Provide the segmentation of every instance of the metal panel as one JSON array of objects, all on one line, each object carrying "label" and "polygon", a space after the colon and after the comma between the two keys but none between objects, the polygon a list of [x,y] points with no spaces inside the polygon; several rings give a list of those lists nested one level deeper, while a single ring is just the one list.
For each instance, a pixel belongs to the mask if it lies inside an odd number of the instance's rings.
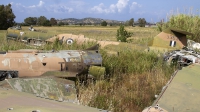
[{"label": "metal panel", "polygon": [[171,83],[166,86],[167,89],[162,93],[160,95],[153,105],[159,104],[160,106],[170,112],[183,112],[187,111],[194,112],[199,112],[200,110],[199,106],[200,104],[200,96],[199,98],[200,90],[200,80],[199,82],[200,76],[200,65],[198,64],[194,64],[187,67],[182,68],[182,70],[178,71],[178,72],[171,82]]}]

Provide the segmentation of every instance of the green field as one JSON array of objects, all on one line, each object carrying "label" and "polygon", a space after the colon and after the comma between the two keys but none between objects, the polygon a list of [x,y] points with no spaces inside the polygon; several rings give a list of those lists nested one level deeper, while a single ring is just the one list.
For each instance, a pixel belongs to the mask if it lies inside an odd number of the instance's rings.
[{"label": "green field", "polygon": [[[64,33],[77,35],[82,34],[89,38],[91,38],[99,40],[109,40],[116,41],[116,37],[117,29],[120,27],[118,26],[103,27],[97,26],[99,27],[91,26],[64,26],[62,27],[34,27],[34,29],[38,30],[42,30],[52,34],[62,34]],[[158,34],[158,30],[157,32],[155,28],[154,28],[134,27],[125,27],[126,30],[133,33],[133,36],[131,38],[135,39],[139,39],[144,38],[153,37]],[[29,27],[22,27],[23,30],[27,31]]]}]

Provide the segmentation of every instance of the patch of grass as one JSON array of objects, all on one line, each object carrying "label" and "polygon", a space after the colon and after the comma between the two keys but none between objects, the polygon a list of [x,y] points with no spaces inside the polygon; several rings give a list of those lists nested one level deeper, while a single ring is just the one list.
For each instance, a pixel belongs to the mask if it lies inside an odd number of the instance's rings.
[{"label": "patch of grass", "polygon": [[114,51],[118,52],[126,50],[132,50],[139,49],[143,51],[148,48],[147,47],[146,45],[141,45],[130,43],[119,43],[119,45],[109,45],[105,46],[104,50],[105,49],[109,51]]},{"label": "patch of grass", "polygon": [[120,52],[119,56],[113,55],[108,55],[108,53],[103,50],[102,52],[103,58],[103,66],[105,66],[107,74],[109,74],[109,80],[103,80],[97,81],[96,85],[92,85],[86,88],[82,88],[81,95],[80,99],[83,104],[103,109],[107,109],[116,112],[122,112],[120,111],[127,112],[132,111],[137,112],[141,112],[146,106],[150,106],[153,102],[155,100],[154,95],[160,93],[163,87],[169,79],[175,68],[169,66],[163,63],[162,59],[158,58],[158,54],[154,52],[147,52],[139,50],[124,50]]}]

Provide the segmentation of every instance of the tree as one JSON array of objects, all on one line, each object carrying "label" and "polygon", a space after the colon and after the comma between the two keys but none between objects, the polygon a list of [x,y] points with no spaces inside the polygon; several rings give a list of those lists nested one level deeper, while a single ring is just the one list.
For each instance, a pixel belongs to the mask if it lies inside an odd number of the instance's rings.
[{"label": "tree", "polygon": [[29,17],[24,19],[24,23],[28,25],[36,25],[37,21],[37,17]]},{"label": "tree", "polygon": [[47,20],[48,19],[44,16],[40,16],[38,19],[37,24],[39,25],[43,25]]},{"label": "tree", "polygon": [[64,25],[69,25],[69,23],[65,22]]},{"label": "tree", "polygon": [[101,26],[107,26],[107,22],[106,21],[102,21],[104,22],[101,22]]},{"label": "tree", "polygon": [[139,18],[138,21],[140,27],[145,27],[146,23],[146,20],[143,18]]},{"label": "tree", "polygon": [[51,25],[57,25],[57,22],[55,18],[51,18],[50,21]]},{"label": "tree", "polygon": [[116,34],[117,41],[126,42],[127,42],[127,38],[131,37],[132,35],[133,34],[125,30],[123,25],[120,25],[120,27],[117,31],[117,36]]},{"label": "tree", "polygon": [[133,26],[134,24],[134,18],[131,18],[129,21],[129,26]]},{"label": "tree", "polygon": [[51,26],[51,24],[49,20],[47,20],[41,25],[46,26]]},{"label": "tree", "polygon": [[4,5],[0,5],[0,30],[5,30],[10,27],[14,25],[15,23],[14,18],[15,20],[15,16],[16,17],[12,11],[11,4],[9,4],[5,6]]},{"label": "tree", "polygon": [[129,21],[127,21],[129,20],[125,21],[124,25],[127,26],[129,26]]},{"label": "tree", "polygon": [[58,23],[58,27],[59,26],[65,25],[65,23],[61,21],[61,22]]}]

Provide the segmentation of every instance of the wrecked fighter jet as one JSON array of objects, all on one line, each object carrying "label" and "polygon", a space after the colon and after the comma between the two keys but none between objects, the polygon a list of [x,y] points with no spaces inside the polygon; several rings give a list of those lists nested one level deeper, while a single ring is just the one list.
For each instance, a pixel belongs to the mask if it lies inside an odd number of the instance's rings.
[{"label": "wrecked fighter jet", "polygon": [[75,82],[84,84],[88,82],[88,81],[92,81],[101,78],[105,75],[105,67],[102,67],[102,57],[98,50],[98,44],[92,47],[85,50],[71,50],[49,51],[44,51],[29,49],[15,50],[17,51],[0,52],[0,62],[1,60],[0,68],[1,66],[0,75],[0,87],[12,89],[17,90],[22,92],[26,92],[34,94],[37,96],[60,101],[65,101],[71,99],[76,99],[76,93]]},{"label": "wrecked fighter jet", "polygon": [[[0,75],[0,79],[3,80],[10,77],[12,78],[21,77],[34,77],[44,75],[48,75],[48,77],[50,73],[54,75],[52,76],[63,77],[74,77],[78,76],[83,77],[88,77],[88,70],[92,68],[89,68],[93,66],[98,66],[100,69],[102,64],[102,59],[101,54],[97,51],[99,50],[93,50],[93,48],[97,48],[98,44],[94,46],[90,48],[92,49],[82,50],[70,50],[50,51],[44,51],[29,49],[23,49],[15,51],[1,52],[0,56],[0,60],[2,63],[0,64],[1,68]],[[58,72],[59,70],[60,74],[58,73],[53,74],[53,72]]]},{"label": "wrecked fighter jet", "polygon": [[52,36],[58,35],[54,32],[49,32],[41,30],[37,30],[32,27],[31,27],[28,29],[22,29],[21,26],[14,26],[7,29],[6,37],[7,41],[8,41],[12,40],[21,42],[27,44],[35,46],[41,46],[45,44],[46,44],[44,40],[44,39],[54,37]]}]

